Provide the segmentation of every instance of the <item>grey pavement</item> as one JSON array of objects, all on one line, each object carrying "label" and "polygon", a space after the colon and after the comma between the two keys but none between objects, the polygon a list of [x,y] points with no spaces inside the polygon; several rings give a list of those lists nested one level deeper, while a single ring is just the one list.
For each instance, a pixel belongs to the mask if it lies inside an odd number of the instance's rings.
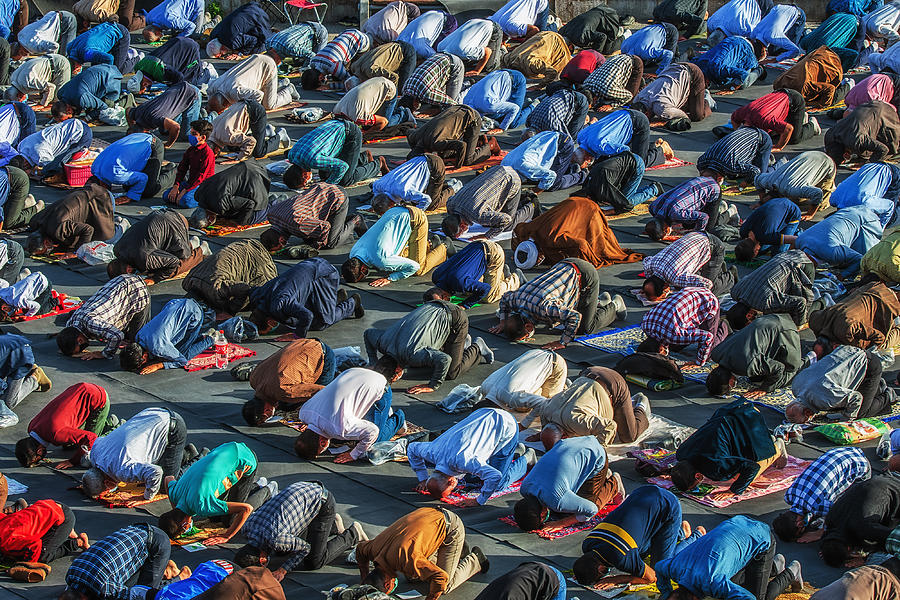
[{"label": "grey pavement", "polygon": [[[283,427],[254,429],[244,426],[239,406],[253,395],[248,383],[233,382],[227,371],[163,371],[144,377],[119,370],[117,360],[85,362],[61,356],[49,334],[59,330],[65,317],[54,323],[50,318],[1,328],[29,336],[37,361],[53,381],[52,392],[31,394],[16,410],[20,417],[19,425],[0,431],[0,471],[29,486],[28,502],[51,497],[72,507],[77,517],[76,528],[95,540],[126,524],[156,520],[145,510],[108,510],[72,489],[81,471],[55,472],[45,467],[21,469],[13,456],[14,443],[26,434],[27,423],[47,402],[70,385],[87,380],[106,387],[115,413],[126,419],[147,406],[161,405],[183,414],[189,429],[189,442],[210,447],[232,440],[246,442],[260,457],[259,473],[283,486],[298,480],[319,479],[333,492],[346,524],[358,520],[372,536],[397,518],[419,506],[436,505],[411,491],[417,479],[405,463],[336,465],[327,457],[310,462],[298,459],[292,452],[292,431]],[[461,510],[469,545],[480,545],[491,560],[491,569],[446,596],[449,600],[473,598],[486,583],[523,561],[541,560],[567,570],[579,554],[583,533],[551,542],[505,525],[497,519],[510,513],[517,494],[493,500],[486,506]],[[472,335],[482,335],[497,355],[495,365],[479,365],[456,382],[447,382],[438,392],[415,397],[402,393],[407,386],[427,381],[427,373],[415,371],[394,386],[394,405],[405,410],[408,420],[431,429],[444,429],[463,416],[448,416],[432,406],[458,383],[478,385],[491,371],[525,351],[527,344],[512,344],[487,332],[496,321],[495,306],[482,306],[469,312]],[[362,346],[362,331],[367,327],[383,327],[415,306],[431,280],[421,276],[376,289],[364,283],[348,286],[360,291],[367,313],[361,321],[344,321],[316,335],[331,346]],[[716,97],[718,105],[711,117],[684,133],[658,131],[684,160],[693,162],[715,140],[711,128],[727,122],[733,109],[771,90],[772,74],[765,81],[729,97]],[[708,397],[704,387],[693,383],[673,392],[648,393],[655,413],[695,428],[725,401]],[[687,500],[681,501],[688,520],[710,528],[727,516],[743,512],[769,522],[786,507],[779,493],[744,502],[725,510],[712,510]],[[337,562],[317,572],[292,572],[284,582],[287,598],[313,598],[333,585],[359,581],[355,567]],[[27,261],[28,268],[42,270],[58,290],[85,298],[107,280],[104,267],[65,268]],[[18,584],[0,575],[0,598],[55,599],[62,590],[68,559],[55,562],[49,580],[39,585]],[[778,544],[788,560],[800,559],[806,579],[819,588],[837,578],[841,572],[826,567],[817,556],[815,545]],[[621,243],[634,251],[652,254],[663,246],[639,236],[646,218],[631,218],[611,223]],[[573,375],[586,365],[613,365],[619,357],[574,344],[562,351]],[[209,558],[230,558],[242,542],[239,536],[225,546],[192,553],[173,547],[173,560],[192,567]],[[635,263],[600,269],[604,289],[634,285],[641,265]],[[697,174],[693,165],[682,168],[648,172],[646,179],[669,187]],[[792,454],[811,459],[829,447],[825,439],[810,433],[802,444],[788,446]],[[170,299],[182,295],[181,282],[164,282],[151,288],[154,312]],[[375,154],[400,159],[408,152],[404,140],[365,146]],[[163,201],[153,199],[120,207],[120,213],[136,219]],[[629,460],[614,463],[630,490],[643,483]],[[337,101],[337,94],[301,92],[308,104],[328,109]],[[286,127],[294,141],[311,127],[291,124],[278,114],[269,116],[275,127]],[[280,346],[270,337],[247,345],[257,352],[256,361],[269,355]],[[33,184],[34,197],[52,203],[64,194],[60,191]],[[213,250],[241,237],[256,237],[261,229],[223,238],[207,238]],[[632,297],[625,297],[629,308],[627,324],[638,324],[644,311]],[[102,126],[94,128],[95,137],[111,141],[123,135],[122,129]],[[822,135],[782,153],[789,157],[805,149],[822,149]],[[345,259],[350,245],[323,254],[336,266]],[[567,191],[541,194],[541,202],[551,206],[569,195]],[[591,598],[595,594],[572,583],[567,597]],[[166,152],[167,160],[178,161],[186,145],[182,142]],[[737,197],[742,216],[746,216],[755,197]],[[543,344],[557,338],[540,330],[532,344]],[[518,142],[519,131],[501,136],[506,148]],[[873,443],[863,446],[877,470],[884,467],[874,456]],[[348,189],[354,208],[366,188]],[[773,410],[763,410],[771,427],[782,420]],[[277,260],[280,272],[289,268],[293,261]],[[414,585],[401,580],[399,591],[408,591]],[[850,173],[841,168],[838,180]],[[823,129],[832,123],[822,118]],[[441,217],[429,218],[435,225]]]}]

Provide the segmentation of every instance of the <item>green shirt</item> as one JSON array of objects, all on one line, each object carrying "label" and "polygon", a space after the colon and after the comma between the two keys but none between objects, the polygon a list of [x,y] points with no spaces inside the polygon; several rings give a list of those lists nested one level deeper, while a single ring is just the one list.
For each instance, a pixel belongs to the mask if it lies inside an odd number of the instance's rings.
[{"label": "green shirt", "polygon": [[257,461],[255,454],[243,443],[229,442],[219,446],[188,468],[182,477],[176,481],[170,483],[168,491],[171,503],[176,508],[189,515],[201,518],[228,514],[227,503],[220,498],[245,475],[256,469]]}]

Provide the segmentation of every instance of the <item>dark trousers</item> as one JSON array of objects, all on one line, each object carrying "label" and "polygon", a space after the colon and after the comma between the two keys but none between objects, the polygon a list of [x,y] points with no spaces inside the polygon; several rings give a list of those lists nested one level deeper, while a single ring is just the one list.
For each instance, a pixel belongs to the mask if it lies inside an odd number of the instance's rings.
[{"label": "dark trousers", "polygon": [[38,562],[48,564],[57,559],[74,554],[78,551],[78,547],[77,540],[69,537],[69,534],[74,530],[75,516],[69,507],[60,503],[64,516],[64,522],[56,527],[53,527],[41,538],[42,548]]},{"label": "dark trousers", "polygon": [[24,138],[29,136],[36,132],[36,116],[32,108],[24,102],[13,102],[13,106],[16,114],[19,126],[19,133],[15,145],[22,141]]},{"label": "dark trousers", "polygon": [[785,89],[783,90],[788,96],[790,102],[786,122],[793,127],[793,131],[788,143],[793,144],[798,144],[805,140],[809,139],[815,135],[814,127],[811,122],[803,123],[806,112],[806,103],[804,98],[798,91],[791,89]]},{"label": "dark trousers", "polygon": [[450,304],[450,333],[441,350],[451,357],[451,363],[447,375],[447,380],[454,380],[465,373],[480,362],[481,356],[478,346],[473,344],[465,348],[465,341],[469,331],[468,318],[465,310],[458,306]]},{"label": "dark trousers", "polygon": [[[329,233],[326,241],[324,247],[328,249],[332,249],[348,241],[353,232],[354,226],[353,222],[347,222],[347,217],[349,209],[349,202],[345,200],[339,210],[329,216],[328,221],[330,225]],[[307,239],[307,244],[311,241]]]},{"label": "dark trousers", "polygon": [[707,11],[707,1],[702,2],[701,6],[695,10],[685,10],[684,2],[681,0],[664,0],[653,9],[653,16],[655,21],[668,23],[674,25],[679,30],[684,32],[685,37],[690,37],[702,32],[704,27],[704,16]]},{"label": "dark trousers", "polygon": [[719,238],[712,234],[707,234],[710,242],[710,259],[700,270],[698,274],[708,279],[713,282],[712,293],[718,296],[730,290],[737,281],[737,272],[734,268],[728,269],[725,263],[725,247],[723,242]]},{"label": "dark trousers", "polygon": [[160,589],[164,572],[169,560],[171,549],[171,541],[162,531],[155,527],[149,527],[148,549],[149,553],[146,561],[125,583],[125,587],[133,587],[138,584],[154,589]]},{"label": "dark trousers", "polygon": [[[327,277],[317,279],[310,287],[310,294],[304,306],[313,313],[312,321],[307,328],[314,331],[322,330],[336,323],[353,315],[355,308],[355,301],[350,299],[337,303],[337,292],[340,286],[340,274],[333,268]],[[299,327],[297,333],[299,337],[305,337],[307,331],[300,331]]]},{"label": "dark trousers", "polygon": [[883,366],[880,359],[870,351],[867,355],[867,366],[865,375],[863,380],[856,389],[862,396],[862,401],[858,417],[869,417],[881,415],[890,411],[890,406],[897,399],[893,389],[888,387],[882,378]]},{"label": "dark trousers", "polygon": [[266,112],[262,105],[254,100],[245,100],[245,104],[247,108],[250,124],[250,132],[256,141],[256,144],[252,153],[252,158],[261,158],[278,149],[279,145],[279,139],[277,135],[266,138],[266,129],[268,124]]},{"label": "dark trousers", "polygon": [[584,335],[594,333],[615,321],[616,315],[615,307],[610,303],[602,307],[598,307],[598,298],[600,291],[600,283],[599,276],[595,267],[585,260],[576,258],[569,258],[564,260],[577,268],[580,274],[580,286],[577,310],[582,316],[577,334]]},{"label": "dark trousers", "polygon": [[610,398],[612,402],[613,414],[613,419],[617,425],[617,437],[620,442],[628,444],[633,443],[647,428],[649,424],[647,416],[643,410],[635,411],[631,399],[628,395],[621,395],[614,397],[611,394]]},{"label": "dark trousers", "polygon": [[790,586],[793,576],[790,572],[786,570],[776,575],[771,581],[769,580],[773,567],[773,559],[776,553],[776,540],[772,534],[770,547],[752,558],[742,570],[732,577],[731,581],[746,589],[759,600],[774,600]]},{"label": "dark trousers", "polygon": [[[480,163],[488,159],[492,153],[489,144],[479,144],[480,130],[480,123],[473,123],[465,132],[462,140],[465,144],[465,157],[462,164],[467,166]],[[448,159],[444,155],[443,158]]]},{"label": "dark trousers", "polygon": [[126,327],[124,332],[126,341],[134,341],[136,335],[139,329],[151,319],[151,310],[149,302],[148,305],[140,312],[133,315],[129,323]]},{"label": "dark trousers", "polygon": [[47,313],[55,308],[57,303],[52,294],[52,286],[48,285],[43,291],[36,296],[34,300],[39,306],[38,312],[35,314],[42,315]]},{"label": "dark trousers", "polygon": [[164,154],[164,145],[162,141],[153,136],[151,143],[151,154],[146,163],[142,172],[148,176],[148,180],[141,198],[150,198],[156,195],[162,190],[171,187],[175,180],[177,164],[171,163],[163,168]]},{"label": "dark trousers", "polygon": [[170,428],[166,446],[163,453],[155,463],[163,470],[163,478],[170,476],[177,478],[180,477],[183,458],[183,453],[186,442],[187,434],[186,425],[181,415],[175,412],[170,412]]},{"label": "dark trousers", "polygon": [[65,11],[59,11],[60,21],[59,48],[62,50],[66,48],[69,42],[75,39],[77,32],[77,18],[71,12]]},{"label": "dark trousers", "polygon": [[300,536],[309,543],[310,549],[302,565],[303,570],[317,570],[339,558],[342,554],[355,546],[359,540],[354,528],[349,528],[337,535],[335,531],[335,520],[336,510],[333,497],[329,492],[319,511],[307,528]]},{"label": "dark trousers", "polygon": [[437,210],[446,206],[446,202],[453,193],[452,188],[448,187],[445,182],[445,164],[442,158],[436,154],[430,153],[425,155],[430,174],[430,178],[424,191],[432,200],[431,204],[425,209],[429,211]]},{"label": "dark trousers", "polygon": [[575,93],[575,98],[572,116],[567,125],[568,132],[571,138],[576,139],[578,134],[585,124],[585,119],[588,113],[589,105],[587,97],[580,93]]},{"label": "dark trousers", "polygon": [[348,186],[360,181],[372,178],[379,172],[379,163],[375,161],[368,161],[367,157],[362,154],[362,146],[363,142],[362,133],[358,125],[352,122],[344,120],[346,131],[344,145],[337,158],[348,164],[348,169],[339,185]]},{"label": "dark trousers", "polygon": [[26,208],[24,207],[30,188],[30,182],[27,174],[20,169],[8,165],[6,169],[8,177],[9,191],[4,207],[3,229],[16,229],[27,226],[30,222],[32,217],[37,213],[37,206]]},{"label": "dark trousers", "polygon": [[10,239],[4,241],[7,247],[7,263],[0,268],[0,279],[3,279],[11,285],[17,282],[20,273],[24,264],[24,251],[21,245],[17,242]]},{"label": "dark trousers", "polygon": [[606,458],[602,466],[594,475],[587,479],[577,491],[577,495],[591,501],[600,509],[601,509],[613,499],[618,491],[616,482],[614,478],[610,477],[610,472],[608,458]]},{"label": "dark trousers", "polygon": [[261,488],[256,485],[257,477],[256,475],[257,469],[254,469],[241,477],[234,486],[229,489],[222,499],[227,502],[248,503],[256,510],[266,501],[271,497],[271,490],[267,487]]},{"label": "dark trousers", "polygon": [[0,85],[8,86],[10,82],[9,76],[10,66],[10,58],[11,54],[9,42],[4,38],[0,38]]},{"label": "dark trousers", "polygon": [[493,30],[487,46],[491,51],[491,55],[484,67],[481,74],[486,74],[498,68],[500,63],[501,56],[500,52],[503,40],[503,32],[501,27],[498,23],[493,23]]},{"label": "dark trousers", "polygon": [[[758,149],[753,163],[759,168],[761,173],[766,173],[770,168],[770,162],[772,146],[772,141],[770,136],[764,132],[759,132],[762,134]],[[837,164],[843,161],[843,157],[842,154],[840,160]],[[752,178],[747,179],[752,182]]]},{"label": "dark trousers", "polygon": [[643,160],[646,167],[651,167],[662,163],[666,160],[663,154],[654,143],[651,147],[650,140],[650,125],[648,117],[641,112],[628,109],[631,117],[633,130],[631,140],[629,144],[631,151]]}]

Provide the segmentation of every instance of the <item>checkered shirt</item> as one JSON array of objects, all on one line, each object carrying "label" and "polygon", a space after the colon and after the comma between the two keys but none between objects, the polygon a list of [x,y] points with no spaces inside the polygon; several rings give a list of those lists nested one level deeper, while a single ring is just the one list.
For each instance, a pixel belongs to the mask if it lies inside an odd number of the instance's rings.
[{"label": "checkered shirt", "polygon": [[666,345],[688,345],[696,342],[699,346],[697,357],[697,364],[705,364],[712,350],[713,334],[697,327],[712,314],[719,312],[719,300],[709,289],[698,287],[688,287],[674,294],[647,312],[642,321],[641,326],[646,335]]},{"label": "checkered shirt", "polygon": [[871,465],[860,448],[834,448],[819,457],[800,474],[785,493],[784,500],[791,507],[791,511],[800,514],[810,514],[813,518],[825,516],[835,499],[855,481],[868,479],[871,474]]},{"label": "checkered shirt", "polygon": [[575,110],[575,91],[567,89],[562,89],[544,99],[530,114],[526,122],[526,126],[539,132],[552,131],[569,135],[568,124],[572,117]]},{"label": "checkered shirt", "polygon": [[508,292],[501,297],[499,304],[499,318],[502,320],[516,314],[533,323],[546,323],[552,326],[560,322],[566,324],[562,338],[565,344],[575,338],[582,318],[581,313],[576,310],[580,294],[580,272],[572,263],[562,260],[543,274],[522,286],[516,291]]},{"label": "checkered shirt", "polygon": [[66,324],[67,327],[74,327],[89,338],[108,342],[103,351],[104,357],[113,358],[124,339],[124,332],[133,317],[147,308],[150,302],[148,287],[141,276],[126,274],[117,277],[104,284],[99,290],[74,311]]},{"label": "checkered shirt", "polygon": [[331,227],[329,217],[340,209],[346,201],[346,195],[340,187],[334,184],[320,183],[308,188],[295,196],[270,205],[267,210],[267,219],[274,229],[286,235],[295,235],[306,239],[310,244],[320,248],[326,243]]},{"label": "checkered shirt", "polygon": [[336,184],[340,182],[349,168],[348,164],[337,157],[343,148],[346,137],[346,125],[342,119],[333,119],[320,125],[300,138],[288,152],[287,157],[289,162],[304,169],[328,171],[328,177],[322,178],[325,183]]},{"label": "checkered shirt", "polygon": [[708,204],[719,201],[721,192],[719,184],[712,178],[702,176],[693,178],[662,194],[649,205],[649,212],[656,217],[663,219],[671,223],[692,223],[695,231],[705,231],[710,216],[702,211]]},{"label": "checkered shirt", "polygon": [[316,69],[320,72],[342,81],[346,79],[351,75],[346,68],[363,46],[367,47],[371,46],[367,35],[356,29],[349,29],[340,34],[322,48],[309,62],[309,66]]},{"label": "checkered shirt", "polygon": [[312,58],[315,54],[323,48],[327,38],[327,29],[319,23],[300,23],[272,35],[265,42],[266,48],[273,50],[282,57],[295,57],[305,62]]},{"label": "checkered shirt", "polygon": [[584,87],[591,92],[595,99],[604,101],[617,105],[624,104],[632,100],[632,95],[625,87],[632,72],[633,64],[631,55],[621,54],[610,57],[603,65],[596,68],[585,80]]},{"label": "checkered shirt", "polygon": [[708,279],[697,274],[700,270],[711,258],[710,242],[707,234],[700,232],[693,232],[684,236],[655,255],[645,258],[643,262],[644,271],[647,277],[654,275],[662,279],[677,288],[698,287],[712,288],[712,282]]},{"label": "checkered shirt", "polygon": [[292,572],[304,559],[312,548],[304,536],[308,527],[318,514],[329,493],[319,481],[308,482],[300,481],[287,487],[252,513],[244,525],[241,531],[252,545],[268,553],[285,553],[289,555],[282,565],[285,570]]},{"label": "checkered shirt", "polygon": [[439,53],[434,54],[419,65],[405,83],[402,90],[403,94],[413,97],[423,103],[445,107],[454,105],[458,102],[446,93],[447,84],[457,66],[455,62],[449,54]]},{"label": "checkered shirt", "polygon": [[[478,224],[489,228],[485,235],[490,238],[505,230],[512,222],[512,215],[506,209],[512,203],[516,203],[521,191],[521,180],[515,170],[508,166],[498,165],[489,169],[465,185],[447,201],[447,212],[458,216],[470,224]],[[519,208],[513,205],[513,209]]]},{"label": "checkered shirt", "polygon": [[82,552],[73,562],[67,571],[65,579],[68,587],[89,597],[97,597],[106,600],[129,600],[131,589],[125,585],[127,581],[145,562],[149,555],[150,526],[146,524],[138,524],[125,527],[93,543],[89,550]]},{"label": "checkered shirt", "polygon": [[697,162],[698,171],[709,169],[729,178],[752,178],[760,174],[760,169],[753,163],[756,158],[762,144],[763,137],[769,135],[760,129],[752,127],[741,127],[725,137],[717,141],[700,156]]}]

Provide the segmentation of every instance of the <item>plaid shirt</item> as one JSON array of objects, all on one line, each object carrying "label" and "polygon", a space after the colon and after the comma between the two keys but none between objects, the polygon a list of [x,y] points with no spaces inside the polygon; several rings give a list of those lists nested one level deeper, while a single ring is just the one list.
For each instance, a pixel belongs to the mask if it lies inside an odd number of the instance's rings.
[{"label": "plaid shirt", "polygon": [[710,242],[707,234],[700,232],[693,232],[684,236],[655,255],[645,258],[643,264],[646,277],[657,276],[675,287],[683,288],[690,287],[699,287],[712,288],[712,282],[708,279],[697,274],[700,270],[711,258]]},{"label": "plaid shirt", "polygon": [[719,300],[709,289],[698,287],[688,287],[671,296],[645,314],[641,326],[646,335],[666,345],[688,345],[696,342],[699,346],[697,357],[697,364],[705,364],[712,350],[713,334],[697,327],[711,315],[719,312]]},{"label": "plaid shirt", "polygon": [[371,41],[368,35],[356,29],[349,29],[340,34],[322,48],[309,62],[309,66],[340,81],[347,79],[350,75],[346,68],[354,57],[360,52],[366,51],[371,45]]},{"label": "plaid shirt", "polygon": [[611,57],[602,65],[596,68],[585,80],[584,87],[592,93],[596,100],[602,100],[617,105],[624,104],[632,100],[632,94],[625,87],[632,73],[633,64],[631,55],[625,54],[620,54]]},{"label": "plaid shirt", "polygon": [[449,214],[454,214],[472,225],[476,223],[489,228],[485,235],[490,238],[505,230],[512,222],[512,215],[518,207],[518,200],[521,190],[521,180],[515,170],[507,166],[499,165],[492,167],[466,184],[447,201],[447,210]]},{"label": "plaid shirt", "polygon": [[328,490],[318,481],[307,482],[299,481],[287,487],[252,513],[241,530],[250,543],[259,549],[271,554],[276,553],[286,553],[290,555],[281,566],[286,570],[291,571],[297,567],[310,552],[311,546],[304,536],[311,523],[317,516],[328,497]]},{"label": "plaid shirt", "polygon": [[301,59],[301,62],[306,62],[322,49],[327,41],[328,33],[326,28],[322,24],[311,22],[304,22],[285,29],[268,37],[265,42],[266,48],[273,50],[282,57],[295,57]]},{"label": "plaid shirt", "polygon": [[649,206],[649,212],[654,216],[665,220],[670,223],[692,224],[693,231],[705,231],[710,216],[702,211],[707,205],[719,201],[721,192],[719,184],[712,178],[700,176],[686,181],[674,188],[660,195]]},{"label": "plaid shirt", "polygon": [[760,129],[751,127],[741,127],[713,144],[698,158],[697,167],[700,172],[709,169],[729,178],[753,178],[761,173],[759,166],[753,163],[759,159],[760,150],[766,137],[771,147],[771,140],[768,133]]},{"label": "plaid shirt", "polygon": [[813,462],[800,474],[785,493],[784,498],[791,511],[800,514],[809,514],[814,518],[823,516],[827,513],[835,499],[855,481],[868,479],[871,474],[871,465],[860,448],[835,448],[828,451]]},{"label": "plaid shirt", "polygon": [[551,326],[561,322],[566,325],[562,337],[563,344],[575,339],[582,317],[581,313],[576,310],[580,294],[580,272],[571,262],[563,261],[556,264],[543,274],[522,286],[518,290],[504,294],[500,299],[498,316],[502,320],[509,318],[514,313],[533,323],[547,323]]},{"label": "plaid shirt", "polygon": [[148,288],[142,277],[137,275],[125,274],[111,280],[105,284],[76,310],[72,314],[66,324],[67,327],[74,327],[89,338],[107,342],[102,354],[107,358],[113,358],[124,339],[124,331],[134,316],[149,307],[150,299]]},{"label": "plaid shirt", "polygon": [[303,169],[325,171],[328,176],[320,178],[326,183],[335,184],[340,182],[349,169],[349,165],[337,157],[343,149],[346,137],[346,123],[340,119],[333,119],[320,125],[300,138],[288,152],[287,157],[289,162]]},{"label": "plaid shirt", "polygon": [[526,126],[539,132],[548,131],[554,131],[568,135],[568,123],[572,119],[575,109],[575,90],[562,89],[544,99],[532,112],[526,120]]},{"label": "plaid shirt", "polygon": [[455,105],[457,101],[446,93],[447,83],[456,75],[461,63],[448,54],[439,52],[431,56],[416,68],[412,75],[408,78],[403,87],[403,95],[408,95],[423,103],[445,107]]},{"label": "plaid shirt", "polygon": [[268,206],[267,219],[274,229],[286,235],[295,235],[306,239],[308,243],[319,248],[325,246],[331,227],[329,217],[339,211],[346,201],[346,195],[339,186],[326,183],[319,183],[304,190],[299,194]]},{"label": "plaid shirt", "polygon": [[150,525],[140,524],[125,527],[93,543],[90,548],[76,557],[66,573],[65,581],[68,587],[89,597],[97,597],[106,600],[130,600],[130,588],[125,585],[129,578],[141,568],[149,556]]}]

